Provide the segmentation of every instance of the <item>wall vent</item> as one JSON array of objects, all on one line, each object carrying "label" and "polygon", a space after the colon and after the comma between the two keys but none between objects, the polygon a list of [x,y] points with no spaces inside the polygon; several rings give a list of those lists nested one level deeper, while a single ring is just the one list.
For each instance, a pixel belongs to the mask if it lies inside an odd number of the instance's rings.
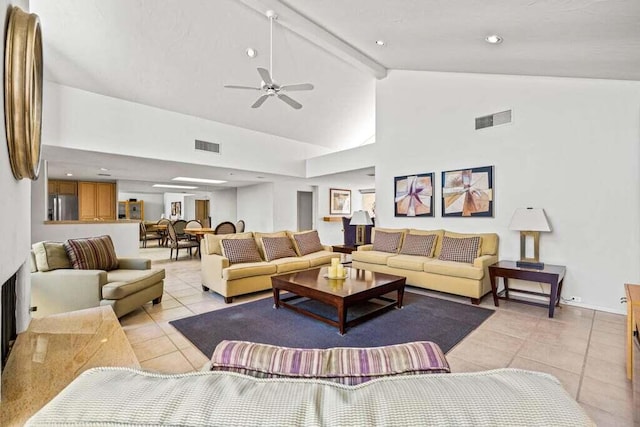
[{"label": "wall vent", "polygon": [[198,150],[206,151],[220,154],[220,144],[199,140],[195,140],[195,149]]},{"label": "wall vent", "polygon": [[475,118],[475,129],[477,130],[504,124],[510,123],[512,116],[512,110],[508,110],[489,115]]}]

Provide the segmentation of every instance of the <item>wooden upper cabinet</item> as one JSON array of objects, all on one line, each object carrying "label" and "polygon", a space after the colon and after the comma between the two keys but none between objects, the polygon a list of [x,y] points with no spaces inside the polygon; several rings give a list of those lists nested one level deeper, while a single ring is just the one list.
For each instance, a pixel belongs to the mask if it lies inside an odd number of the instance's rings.
[{"label": "wooden upper cabinet", "polygon": [[48,180],[48,193],[51,195],[77,195],[77,191],[78,181],[56,180]]},{"label": "wooden upper cabinet", "polygon": [[114,220],[116,217],[116,206],[115,183],[93,182],[78,182],[79,220]]}]

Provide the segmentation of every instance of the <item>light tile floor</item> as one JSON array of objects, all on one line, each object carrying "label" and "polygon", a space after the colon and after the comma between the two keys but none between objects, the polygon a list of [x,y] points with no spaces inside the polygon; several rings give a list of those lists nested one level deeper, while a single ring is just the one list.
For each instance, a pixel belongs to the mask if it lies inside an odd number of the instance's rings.
[{"label": "light tile floor", "polygon": [[[599,426],[633,426],[633,406],[631,383],[626,379],[625,362],[625,316],[563,305],[550,320],[544,308],[503,301],[496,310],[491,299],[488,295],[480,305],[498,311],[446,354],[454,373],[509,367],[547,372],[557,377],[566,389],[582,406]],[[149,303],[121,319],[121,324],[141,364],[144,369],[168,373],[186,372],[200,369],[209,358],[203,354],[167,322],[172,320],[247,302],[270,296],[270,291],[234,298],[233,304],[225,304],[221,296],[201,289],[199,259],[182,253],[178,261],[168,259],[170,249],[162,248],[141,249],[141,256],[152,258],[154,267],[164,267],[166,271],[165,293],[161,304],[153,306]],[[468,304],[469,299],[428,292],[417,288],[410,288],[411,291]]]}]

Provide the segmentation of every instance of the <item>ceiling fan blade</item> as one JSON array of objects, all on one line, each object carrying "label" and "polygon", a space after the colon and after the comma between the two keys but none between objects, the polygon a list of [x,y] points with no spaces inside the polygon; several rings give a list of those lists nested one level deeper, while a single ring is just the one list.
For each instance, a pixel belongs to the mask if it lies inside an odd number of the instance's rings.
[{"label": "ceiling fan blade", "polygon": [[270,85],[274,84],[270,75],[269,71],[263,68],[258,67],[257,70],[265,84]]},{"label": "ceiling fan blade", "polygon": [[309,83],[304,83],[306,84],[302,84],[286,85],[281,87],[280,90],[287,91],[300,91],[313,90],[314,86],[313,85]]},{"label": "ceiling fan blade", "polygon": [[286,103],[295,109],[301,109],[303,105],[299,103],[286,95],[282,94],[277,94],[278,98]]},{"label": "ceiling fan blade", "polygon": [[269,97],[270,96],[265,94],[258,98],[256,102],[250,107],[253,108],[257,108],[261,106]]},{"label": "ceiling fan blade", "polygon": [[254,90],[261,90],[261,88],[251,87],[247,86],[235,85],[224,85],[225,88],[239,89]]}]

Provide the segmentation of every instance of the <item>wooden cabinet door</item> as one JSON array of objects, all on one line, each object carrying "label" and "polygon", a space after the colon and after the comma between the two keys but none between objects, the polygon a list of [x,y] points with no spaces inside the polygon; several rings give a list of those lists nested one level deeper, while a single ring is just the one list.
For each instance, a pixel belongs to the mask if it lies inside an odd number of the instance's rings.
[{"label": "wooden cabinet door", "polygon": [[76,195],[77,193],[77,182],[75,181],[58,181],[57,184],[57,190],[58,194],[63,195]]},{"label": "wooden cabinet door", "polygon": [[79,182],[78,185],[79,220],[93,220],[98,217],[96,207],[96,182]]},{"label": "wooden cabinet door", "polygon": [[115,184],[111,183],[96,183],[96,195],[97,205],[96,209],[98,218],[108,220],[115,220],[116,216]]},{"label": "wooden cabinet door", "polygon": [[58,194],[58,181],[53,180],[49,180],[48,183],[48,193],[49,195],[53,195]]}]

